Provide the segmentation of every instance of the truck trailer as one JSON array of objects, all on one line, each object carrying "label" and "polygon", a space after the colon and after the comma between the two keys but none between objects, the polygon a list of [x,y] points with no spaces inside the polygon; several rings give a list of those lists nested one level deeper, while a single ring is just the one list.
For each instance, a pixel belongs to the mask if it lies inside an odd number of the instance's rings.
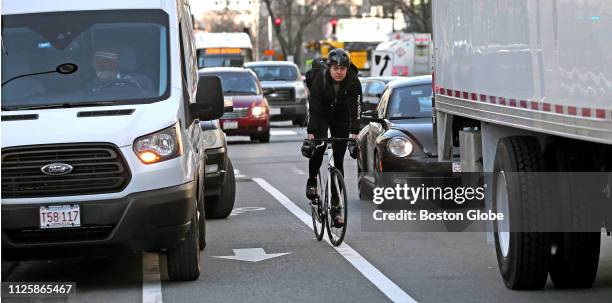
[{"label": "truck trailer", "polygon": [[[463,1],[437,0],[433,2],[434,120],[439,161],[451,161],[453,147],[459,146],[462,172],[484,172],[487,188],[487,205],[494,210],[505,214],[509,220],[490,224],[501,276],[509,289],[538,289],[544,287],[549,274],[554,285],[560,288],[591,287],[596,277],[603,232],[612,230],[611,196],[612,180],[612,41],[612,1],[551,1],[517,0]],[[541,227],[542,222],[551,222],[550,228]],[[584,223],[591,228],[582,229]],[[584,178],[595,174],[594,179]]]}]

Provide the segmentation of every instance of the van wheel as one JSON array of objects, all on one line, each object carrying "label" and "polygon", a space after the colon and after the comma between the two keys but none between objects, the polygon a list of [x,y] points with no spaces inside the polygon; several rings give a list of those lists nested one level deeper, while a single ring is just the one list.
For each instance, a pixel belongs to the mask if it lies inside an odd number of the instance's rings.
[{"label": "van wheel", "polygon": [[192,216],[190,228],[186,235],[184,240],[175,248],[168,250],[167,255],[167,265],[169,278],[173,281],[192,281],[198,279],[200,272],[200,262],[199,233],[197,212],[194,212],[194,215]]},{"label": "van wheel", "polygon": [[230,159],[228,159],[228,163],[226,180],[221,191],[220,195],[208,197],[206,203],[206,214],[207,218],[221,219],[226,218],[230,215],[233,209],[235,201],[235,178],[233,165]]},{"label": "van wheel", "polygon": [[199,238],[199,248],[201,251],[205,249],[206,243],[206,209],[205,204],[204,191],[201,191],[198,198],[198,222],[199,232],[198,230]]},{"label": "van wheel", "polygon": [[556,288],[584,288],[591,287],[596,277],[600,251],[600,246],[601,234],[592,232],[576,233],[569,232],[556,234],[553,240],[552,261],[550,272],[550,276]]},{"label": "van wheel", "polygon": [[[493,223],[496,254],[500,271],[506,287],[513,289],[541,289],[547,281],[550,257],[551,238],[550,233],[542,232],[517,232],[515,231],[539,230],[540,223],[545,222],[545,216],[547,208],[543,181],[535,175],[528,172],[540,172],[545,170],[544,160],[537,139],[530,137],[516,137],[502,138],[497,147],[493,172],[493,211],[503,213],[505,220]],[[527,171],[529,174],[520,174]]]}]

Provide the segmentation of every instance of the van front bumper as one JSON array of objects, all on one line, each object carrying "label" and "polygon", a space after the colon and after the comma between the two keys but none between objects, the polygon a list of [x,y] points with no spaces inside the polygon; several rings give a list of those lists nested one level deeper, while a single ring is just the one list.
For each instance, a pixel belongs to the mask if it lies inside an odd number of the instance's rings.
[{"label": "van front bumper", "polygon": [[183,240],[190,226],[190,221],[195,210],[195,181],[178,186],[142,192],[134,193],[119,199],[91,201],[65,204],[79,204],[81,215],[81,227],[60,229],[39,229],[39,212],[40,206],[52,204],[19,204],[3,205],[1,210],[2,222],[2,248],[3,260],[46,259],[51,258],[88,255],[110,255],[127,251],[157,251],[174,247]]}]

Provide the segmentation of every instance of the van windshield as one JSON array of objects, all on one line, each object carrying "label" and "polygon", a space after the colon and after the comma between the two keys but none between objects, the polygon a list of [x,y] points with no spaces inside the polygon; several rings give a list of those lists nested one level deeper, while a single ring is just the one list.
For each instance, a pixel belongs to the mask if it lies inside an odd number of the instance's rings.
[{"label": "van windshield", "polygon": [[[160,10],[109,10],[105,11],[61,12],[3,16],[2,33],[2,88],[1,92],[2,110],[12,110],[59,107],[149,103],[167,99],[169,92],[168,15]],[[76,69],[60,69],[68,63],[76,65]]]}]

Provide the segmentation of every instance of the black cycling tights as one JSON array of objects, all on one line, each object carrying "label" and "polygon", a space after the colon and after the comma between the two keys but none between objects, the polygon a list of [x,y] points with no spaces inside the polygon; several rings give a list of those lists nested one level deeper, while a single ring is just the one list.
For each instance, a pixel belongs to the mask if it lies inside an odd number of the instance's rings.
[{"label": "black cycling tights", "polygon": [[[324,124],[318,132],[314,134],[316,138],[327,138],[327,129],[329,128],[332,137],[337,138],[349,138],[349,123],[348,118],[331,118],[327,121],[321,120]],[[344,176],[343,163],[344,157],[347,147],[347,141],[340,141],[332,143],[333,152],[333,156],[335,167],[339,169]],[[316,178],[320,167],[322,164],[325,150],[321,149],[317,149],[309,160],[309,178]]]}]

